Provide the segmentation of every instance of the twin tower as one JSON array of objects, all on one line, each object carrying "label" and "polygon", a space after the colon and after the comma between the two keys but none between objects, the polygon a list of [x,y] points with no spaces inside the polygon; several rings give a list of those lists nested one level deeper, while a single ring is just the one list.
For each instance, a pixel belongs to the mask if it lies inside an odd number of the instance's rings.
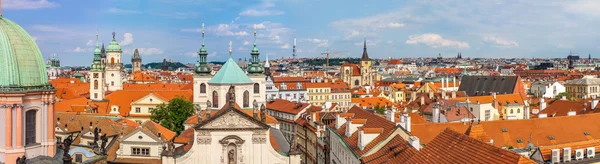
[{"label": "twin tower", "polygon": [[122,90],[123,74],[122,54],[122,50],[115,38],[115,32],[112,33],[113,38],[105,50],[103,45],[101,50],[98,43],[98,34],[96,34],[96,47],[94,51],[94,55],[93,62],[90,68],[89,74],[90,84],[90,99],[96,101],[100,101],[104,100],[105,94],[105,90],[111,91]]}]

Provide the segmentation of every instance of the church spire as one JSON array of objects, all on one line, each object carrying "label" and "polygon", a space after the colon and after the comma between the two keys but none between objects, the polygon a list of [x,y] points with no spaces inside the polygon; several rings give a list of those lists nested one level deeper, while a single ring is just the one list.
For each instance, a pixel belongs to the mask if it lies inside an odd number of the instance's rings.
[{"label": "church spire", "polygon": [[363,52],[361,60],[370,60],[369,55],[368,57],[367,49],[366,44],[367,46],[366,39],[365,37],[364,41],[364,45]]},{"label": "church spire", "polygon": [[205,75],[210,75],[211,71],[211,68],[208,66],[207,61],[207,55],[208,55],[206,47],[205,49],[204,36],[204,22],[202,25],[202,43],[201,48],[198,53],[200,59],[199,59],[196,70],[195,69],[196,74]]},{"label": "church spire", "polygon": [[264,69],[260,64],[259,53],[260,55],[256,42],[256,37],[257,33],[256,24],[254,26],[254,46],[251,53],[251,57],[249,66],[247,71],[249,74],[262,75]]},{"label": "church spire", "polygon": [[93,65],[92,63],[91,70],[104,70],[104,67],[101,62],[101,51],[99,47],[98,38],[98,28],[96,31],[96,46],[94,52]]}]

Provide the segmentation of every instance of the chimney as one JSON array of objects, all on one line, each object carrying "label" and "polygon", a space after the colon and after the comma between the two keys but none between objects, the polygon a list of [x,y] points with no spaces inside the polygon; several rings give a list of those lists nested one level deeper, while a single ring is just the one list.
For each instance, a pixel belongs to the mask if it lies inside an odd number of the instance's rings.
[{"label": "chimney", "polygon": [[405,129],[409,132],[411,132],[411,117],[406,113],[404,113],[404,117],[406,118],[405,123]]},{"label": "chimney", "polygon": [[496,99],[496,92],[492,92],[492,96],[495,101]]},{"label": "chimney", "polygon": [[597,96],[592,96],[591,107],[592,112],[596,107],[599,102],[599,100],[595,97]]},{"label": "chimney", "polygon": [[394,117],[395,113],[394,112],[390,110],[386,110],[385,112],[386,116],[386,119],[393,123],[395,123],[395,119]]},{"label": "chimney", "polygon": [[567,115],[570,116],[575,116],[576,115],[576,111],[569,111]]},{"label": "chimney", "polygon": [[445,86],[447,90],[449,87],[449,80],[447,76],[446,78],[446,82],[445,80],[446,83]]},{"label": "chimney", "polygon": [[442,99],[447,99],[446,95],[446,91],[444,90],[443,89],[441,95],[442,93]]},{"label": "chimney", "polygon": [[350,137],[352,134],[356,129],[352,128],[352,124],[351,122],[352,122],[350,118],[346,118],[346,123],[345,121],[346,125],[345,136],[348,137]]},{"label": "chimney", "polygon": [[544,98],[542,98],[544,97],[540,98],[540,110],[539,108],[540,112],[544,110],[545,109],[547,104],[546,103]]},{"label": "chimney", "polygon": [[451,98],[456,98],[456,91],[452,91],[451,95],[452,93]]},{"label": "chimney", "polygon": [[436,102],[436,105],[433,106],[433,112],[431,121],[434,123],[439,123],[440,111],[439,106],[439,102]]},{"label": "chimney", "polygon": [[346,119],[339,116],[339,114],[337,114],[336,117],[335,124],[335,128],[338,129],[343,125],[341,124],[345,124],[346,120]]},{"label": "chimney", "polygon": [[452,89],[454,92],[454,88],[457,88],[456,83],[456,76],[453,76],[453,89]]},{"label": "chimney", "polygon": [[408,141],[411,146],[413,146],[418,152],[420,149],[420,142],[418,137],[416,136],[409,136],[409,141]]},{"label": "chimney", "polygon": [[423,105],[425,104],[424,96],[421,96],[420,99],[420,104]]},{"label": "chimney", "polygon": [[444,84],[445,86],[444,79],[445,78],[442,78],[441,83],[441,88],[444,89],[445,88]]},{"label": "chimney", "polygon": [[367,96],[370,92],[370,87],[368,86],[366,87],[365,88]]},{"label": "chimney", "polygon": [[[381,132],[377,132],[365,133],[363,127],[358,127],[358,142],[357,146],[360,150],[364,150],[365,147],[372,141],[376,138],[378,137]],[[370,129],[373,130],[375,129]]]},{"label": "chimney", "polygon": [[530,114],[529,107],[528,106],[524,106],[523,113],[524,111],[524,119],[530,119]]}]

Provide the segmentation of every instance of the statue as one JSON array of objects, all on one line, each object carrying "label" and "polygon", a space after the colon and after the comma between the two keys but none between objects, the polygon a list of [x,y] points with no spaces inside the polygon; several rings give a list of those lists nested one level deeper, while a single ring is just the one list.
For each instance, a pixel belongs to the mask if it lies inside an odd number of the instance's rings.
[{"label": "statue", "polygon": [[233,85],[229,88],[229,89],[228,93],[229,97],[230,106],[233,106],[235,101],[235,89]]},{"label": "statue", "polygon": [[96,126],[93,131],[94,139],[93,144],[93,148],[97,148],[98,147],[98,143],[97,143],[99,139],[99,130]]},{"label": "statue", "polygon": [[21,156],[23,157],[18,157],[16,160],[16,164],[26,164],[26,161],[27,159],[25,155]]},{"label": "statue", "polygon": [[114,41],[115,39],[115,37],[116,33],[114,31],[112,34],[113,38]]},{"label": "statue", "polygon": [[235,153],[233,149],[231,150],[229,150],[228,154],[228,158],[229,164],[234,164],[236,163],[235,158]]},{"label": "statue", "polygon": [[72,158],[69,154],[68,152],[70,151],[70,147],[73,141],[73,136],[71,133],[65,140],[64,138],[63,145],[64,149],[63,158],[63,163],[68,164],[72,163]]},{"label": "statue", "polygon": [[262,122],[266,122],[265,109],[266,111],[264,103],[261,107],[260,116],[261,116],[261,120]]},{"label": "statue", "polygon": [[102,142],[101,149],[101,153],[104,155],[106,155],[106,145],[108,141],[108,136],[107,138],[106,133],[104,133],[101,137]]}]

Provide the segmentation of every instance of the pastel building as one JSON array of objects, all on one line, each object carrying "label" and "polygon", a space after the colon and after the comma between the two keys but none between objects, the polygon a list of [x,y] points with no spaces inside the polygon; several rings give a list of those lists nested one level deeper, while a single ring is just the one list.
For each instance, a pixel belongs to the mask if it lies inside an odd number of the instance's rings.
[{"label": "pastel building", "polygon": [[54,156],[55,152],[54,127],[53,115],[54,111],[54,89],[48,82],[48,77],[45,64],[44,59],[36,43],[28,33],[17,24],[0,15],[0,70],[2,70],[0,76],[0,163],[15,163],[17,158],[24,156],[31,158],[42,155],[47,156]]}]

